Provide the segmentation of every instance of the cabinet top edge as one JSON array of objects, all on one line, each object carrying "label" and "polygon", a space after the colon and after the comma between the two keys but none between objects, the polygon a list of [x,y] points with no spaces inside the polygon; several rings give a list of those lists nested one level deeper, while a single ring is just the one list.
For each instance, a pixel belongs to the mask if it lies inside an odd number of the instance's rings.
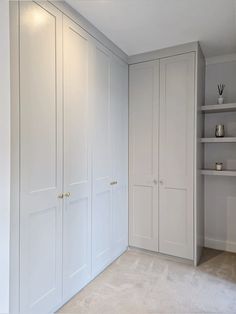
[{"label": "cabinet top edge", "polygon": [[85,31],[96,40],[99,42],[109,50],[115,55],[125,62],[128,63],[128,55],[123,51],[114,43],[108,38],[98,29],[91,23],[82,15],[68,4],[64,1],[58,1],[48,0],[49,4],[50,3],[63,13],[65,15],[72,20],[81,27]]},{"label": "cabinet top edge", "polygon": [[139,54],[131,56],[128,57],[128,64],[130,65],[134,64],[148,61],[152,61],[163,58],[170,57],[176,55],[192,52],[196,52],[197,54],[199,47],[200,47],[199,42],[189,42],[191,43],[187,43],[170,47],[152,51]]}]

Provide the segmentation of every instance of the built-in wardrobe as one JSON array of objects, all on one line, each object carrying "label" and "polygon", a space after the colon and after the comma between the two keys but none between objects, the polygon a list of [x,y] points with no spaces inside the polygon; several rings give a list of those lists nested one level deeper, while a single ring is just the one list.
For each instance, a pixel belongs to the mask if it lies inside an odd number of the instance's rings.
[{"label": "built-in wardrobe", "polygon": [[18,260],[15,258],[15,275],[14,290],[15,312],[17,305],[21,314],[34,313],[51,313],[67,301],[127,249],[128,243],[128,69],[128,64],[82,28],[77,20],[73,20],[51,3],[44,2],[21,1],[13,5],[12,42],[12,59],[14,92],[12,113],[13,125],[13,189],[15,193],[13,199],[14,220],[18,225],[14,246],[19,248]]},{"label": "built-in wardrobe", "polygon": [[[203,245],[204,235],[203,177],[200,172],[203,167],[203,147],[200,140],[203,134],[203,118],[201,110],[204,100],[204,84],[205,62],[198,43],[192,43],[139,55],[128,57],[82,17],[61,1],[13,1],[11,5],[11,69],[12,115],[11,256],[11,313],[44,314],[54,312],[80,290],[127,249],[128,245],[188,260],[197,265]],[[129,168],[128,163],[128,137],[129,141]],[[129,244],[128,239],[128,215],[129,219]],[[128,196],[128,173],[129,177],[129,201]]]},{"label": "built-in wardrobe", "polygon": [[204,102],[204,84],[205,62],[198,43],[193,43],[176,47],[130,57],[129,76],[129,245],[192,261],[196,265],[200,257],[203,244],[204,211],[203,200],[203,179],[200,173],[203,163],[203,150],[201,144],[199,144],[202,133],[202,120],[201,107]]}]

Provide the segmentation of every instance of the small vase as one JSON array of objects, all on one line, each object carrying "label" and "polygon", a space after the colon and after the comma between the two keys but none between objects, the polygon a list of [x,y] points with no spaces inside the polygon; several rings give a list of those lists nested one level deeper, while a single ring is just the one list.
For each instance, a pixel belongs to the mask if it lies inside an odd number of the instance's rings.
[{"label": "small vase", "polygon": [[218,99],[218,104],[223,104],[224,102],[224,97],[223,99],[222,94]]},{"label": "small vase", "polygon": [[224,125],[220,124],[218,125],[216,125],[215,130],[215,137],[223,137],[225,136]]},{"label": "small vase", "polygon": [[215,169],[218,171],[222,171],[223,169],[223,163],[217,162],[215,165]]}]

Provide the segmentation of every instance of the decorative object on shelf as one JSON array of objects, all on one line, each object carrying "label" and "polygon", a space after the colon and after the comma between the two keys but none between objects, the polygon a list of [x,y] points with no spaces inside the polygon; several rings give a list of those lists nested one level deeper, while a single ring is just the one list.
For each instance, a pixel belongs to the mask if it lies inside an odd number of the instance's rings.
[{"label": "decorative object on shelf", "polygon": [[215,168],[217,171],[222,171],[223,169],[223,163],[217,162],[216,161]]},{"label": "decorative object on shelf", "polygon": [[215,133],[215,137],[224,137],[225,135],[224,125],[222,124],[218,124],[217,126],[216,124]]},{"label": "decorative object on shelf", "polygon": [[218,84],[218,94],[219,92],[218,104],[223,104],[224,101],[223,94],[225,86],[224,84]]}]

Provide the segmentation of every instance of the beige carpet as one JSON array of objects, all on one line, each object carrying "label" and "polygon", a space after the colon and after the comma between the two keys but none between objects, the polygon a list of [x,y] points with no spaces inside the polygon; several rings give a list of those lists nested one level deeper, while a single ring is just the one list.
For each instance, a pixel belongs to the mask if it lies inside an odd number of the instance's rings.
[{"label": "beige carpet", "polygon": [[236,254],[225,253],[212,250],[206,250],[201,264],[198,268],[185,264],[164,259],[156,254],[148,253],[137,250],[131,249],[123,255],[116,261],[98,277],[86,287],[58,312],[66,314],[76,313],[87,314],[128,314],[187,313],[236,313]]}]

